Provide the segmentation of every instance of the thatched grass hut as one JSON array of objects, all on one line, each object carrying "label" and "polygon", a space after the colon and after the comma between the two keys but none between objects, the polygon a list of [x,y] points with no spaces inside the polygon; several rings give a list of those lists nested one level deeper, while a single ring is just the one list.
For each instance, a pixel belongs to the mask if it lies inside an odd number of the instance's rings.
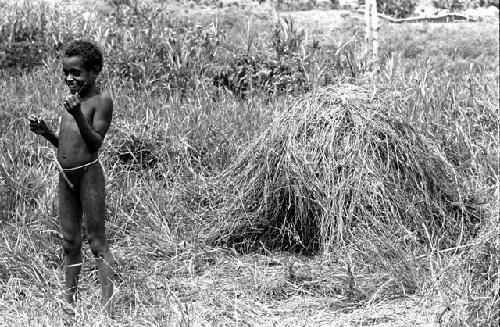
[{"label": "thatched grass hut", "polygon": [[215,238],[217,243],[249,249],[262,245],[268,248],[308,251],[328,250],[332,245],[348,243],[360,234],[380,230],[393,232],[398,236],[419,240],[439,239],[441,245],[464,240],[475,224],[475,212],[464,205],[461,182],[458,174],[433,141],[392,113],[400,112],[403,104],[384,97],[373,97],[368,90],[353,85],[327,87],[304,96],[276,117],[272,124],[248,146],[222,176],[222,181],[227,187]]}]

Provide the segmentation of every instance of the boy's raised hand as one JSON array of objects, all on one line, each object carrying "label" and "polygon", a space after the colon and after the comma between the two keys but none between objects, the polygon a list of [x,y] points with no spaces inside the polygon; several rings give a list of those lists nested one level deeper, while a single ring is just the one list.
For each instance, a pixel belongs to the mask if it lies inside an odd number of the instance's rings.
[{"label": "boy's raised hand", "polygon": [[41,135],[45,134],[50,131],[49,127],[46,124],[41,118],[32,115],[31,117],[30,115],[29,121],[30,129],[33,133]]},{"label": "boy's raised hand", "polygon": [[72,95],[67,96],[64,102],[64,106],[67,112],[71,114],[72,115],[74,115],[79,112],[80,108],[80,99],[79,95],[75,94],[70,94]]}]

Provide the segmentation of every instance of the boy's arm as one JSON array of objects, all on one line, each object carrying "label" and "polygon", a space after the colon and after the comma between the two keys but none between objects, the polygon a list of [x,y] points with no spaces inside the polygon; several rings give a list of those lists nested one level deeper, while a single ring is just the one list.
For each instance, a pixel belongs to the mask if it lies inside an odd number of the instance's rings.
[{"label": "boy's arm", "polygon": [[113,108],[113,103],[110,97],[105,96],[98,100],[95,110],[92,126],[88,123],[80,109],[80,107],[72,113],[79,128],[81,136],[88,147],[91,151],[97,151],[101,146],[111,123]]},{"label": "boy's arm", "polygon": [[58,148],[59,141],[58,136],[58,135],[51,130],[50,129],[45,132],[46,133],[41,134],[44,138],[48,140],[54,147]]},{"label": "boy's arm", "polygon": [[43,120],[37,117],[33,116],[32,115],[29,119],[29,126],[31,131],[36,134],[40,135],[49,141],[53,146],[58,147],[59,140],[57,134],[52,131],[46,124]]}]

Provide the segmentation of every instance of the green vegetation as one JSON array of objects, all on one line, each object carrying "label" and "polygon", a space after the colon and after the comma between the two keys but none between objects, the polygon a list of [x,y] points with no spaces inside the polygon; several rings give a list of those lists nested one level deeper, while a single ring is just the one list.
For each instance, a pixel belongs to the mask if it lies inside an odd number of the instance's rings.
[{"label": "green vegetation", "polygon": [[[372,84],[370,56],[363,39],[362,17],[332,13],[331,34],[321,29],[304,31],[301,20],[312,19],[305,10],[293,19],[257,9],[221,11],[195,9],[187,13],[145,1],[141,5],[103,6],[90,15],[86,7],[62,2],[59,7],[44,3],[0,3],[5,18],[0,23],[0,248],[0,325],[12,326],[72,324],[63,313],[61,272],[62,254],[56,204],[56,173],[52,148],[30,133],[25,119],[31,114],[41,115],[55,128],[65,90],[58,57],[61,46],[71,38],[84,36],[98,41],[105,51],[105,66],[100,83],[115,99],[116,114],[102,154],[107,177],[108,234],[123,278],[116,295],[117,318],[113,322],[98,312],[99,295],[90,252],[86,250],[80,302],[75,309],[76,325],[126,326],[131,325],[225,326],[318,325],[334,320],[340,325],[389,322],[408,326],[437,321],[443,324],[492,326],[498,321],[500,236],[498,217],[499,91],[498,22],[442,24],[382,25],[380,36],[381,71]],[[342,90],[351,90],[344,105],[326,106]],[[322,216],[325,228],[317,230],[309,218]],[[329,154],[347,155],[341,168]],[[339,184],[335,166],[351,184]],[[272,231],[256,238],[254,226]],[[392,146],[376,148],[384,140]],[[301,219],[285,224],[292,215]],[[351,118],[334,120],[337,114]],[[327,189],[325,179],[335,188]]]}]

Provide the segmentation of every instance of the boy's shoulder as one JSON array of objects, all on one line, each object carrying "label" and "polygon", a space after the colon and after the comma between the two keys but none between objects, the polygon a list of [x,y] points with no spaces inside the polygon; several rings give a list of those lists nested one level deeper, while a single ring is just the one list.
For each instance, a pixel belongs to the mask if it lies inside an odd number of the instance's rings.
[{"label": "boy's shoulder", "polygon": [[98,106],[104,109],[109,109],[113,107],[113,102],[112,98],[110,94],[105,92],[104,92],[97,94],[94,98]]}]

